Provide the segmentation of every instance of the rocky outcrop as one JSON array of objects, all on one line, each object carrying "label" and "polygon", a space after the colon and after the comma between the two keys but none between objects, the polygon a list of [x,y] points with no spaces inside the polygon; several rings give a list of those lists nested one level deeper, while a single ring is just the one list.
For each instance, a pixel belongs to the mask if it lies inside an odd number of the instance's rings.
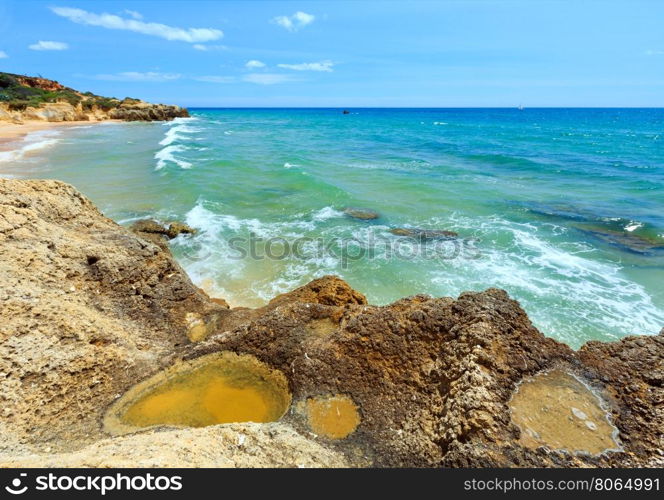
[{"label": "rocky outcrop", "polygon": [[164,250],[168,251],[167,241],[175,238],[181,234],[195,234],[196,230],[181,222],[171,222],[165,225],[151,219],[145,219],[134,222],[130,228],[133,232],[145,239],[147,239],[156,244]]},{"label": "rocky outcrop", "polygon": [[[325,305],[282,300],[281,306],[230,332],[220,333],[199,344],[185,347],[180,355],[189,358],[220,350],[250,353],[288,375],[294,400],[293,409],[284,419],[304,432],[311,431],[307,415],[296,408],[313,398],[332,395],[350,398],[359,409],[361,421],[355,432],[345,439],[332,444],[348,456],[369,457],[369,464],[387,466],[617,466],[648,465],[662,459],[664,415],[657,405],[664,395],[661,378],[664,367],[664,336],[636,337],[612,344],[591,342],[578,353],[535,330],[520,306],[503,291],[494,289],[479,293],[464,293],[457,299],[414,296],[383,307],[350,304]],[[511,421],[509,403],[519,383],[530,376],[554,369],[567,372],[593,388],[606,406],[609,418],[618,429],[623,450],[594,456],[561,450],[531,449],[518,443],[522,431]]]},{"label": "rocky outcrop", "polygon": [[178,106],[159,104],[153,104],[138,100],[128,99],[124,99],[117,108],[112,109],[108,113],[109,118],[114,119],[128,121],[165,121],[180,117],[190,117],[187,110]]},{"label": "rocky outcrop", "polygon": [[118,107],[108,110],[94,105],[90,107],[84,107],[80,104],[75,106],[67,102],[45,103],[37,107],[28,107],[23,110],[12,110],[5,104],[0,103],[0,120],[21,123],[27,121],[65,122],[72,121],[103,121],[111,119],[129,121],[167,121],[179,117],[189,117],[187,109],[177,106],[158,104],[153,104],[141,101],[132,101],[128,103],[123,102]]},{"label": "rocky outcrop", "polygon": [[[626,338],[614,343],[590,342],[577,351],[539,333],[517,302],[500,289],[463,294],[456,299],[413,296],[385,306],[375,306],[337,277],[322,277],[257,309],[223,307],[194,287],[179,266],[160,247],[105,218],[75,189],[60,182],[1,180],[0,187],[0,396],[2,400],[0,464],[63,466],[85,465],[240,466],[466,466],[663,466],[664,334]],[[160,429],[108,439],[100,423],[106,410],[131,387],[166,368],[222,351],[251,355],[285,376],[293,401],[279,423],[218,425],[200,429]],[[536,389],[541,380],[563,382],[552,388],[594,406],[594,412],[568,404],[563,397],[546,412],[563,415],[560,425],[574,425],[587,435],[616,428],[607,441],[618,445],[604,452],[584,452],[584,442],[574,443],[574,450],[548,445],[547,435],[538,432],[538,415],[526,415],[532,422],[524,424],[513,413],[519,404],[539,408],[548,404]]]},{"label": "rocky outcrop", "polygon": [[54,449],[65,449],[98,439],[94,432],[106,406],[129,386],[162,366],[166,355],[187,341],[187,334],[202,323],[211,325],[227,312],[225,308],[212,302],[194,286],[169,254],[106,218],[84,197],[69,185],[54,181],[17,181],[0,179],[0,359],[0,394],[3,427],[19,441],[27,440],[33,443],[52,443]]}]

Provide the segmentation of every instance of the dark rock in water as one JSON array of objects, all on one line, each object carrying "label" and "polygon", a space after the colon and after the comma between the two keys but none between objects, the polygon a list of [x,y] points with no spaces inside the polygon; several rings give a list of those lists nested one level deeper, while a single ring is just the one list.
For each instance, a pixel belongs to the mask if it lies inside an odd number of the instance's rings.
[{"label": "dark rock in water", "polygon": [[550,206],[536,203],[523,204],[529,212],[536,215],[556,219],[561,224],[566,224],[570,227],[574,228],[595,239],[624,251],[641,255],[648,256],[664,252],[664,240],[657,235],[657,229],[645,223],[637,223],[629,218],[614,216],[599,215],[582,209],[567,205],[554,205]]},{"label": "dark rock in water", "polygon": [[601,241],[612,245],[626,251],[647,256],[657,253],[664,252],[664,242],[659,241],[626,231],[617,231],[594,227],[592,229],[582,228],[578,228],[583,232],[594,237]]},{"label": "dark rock in water", "polygon": [[456,238],[460,235],[454,231],[442,230],[426,230],[415,228],[394,228],[389,231],[394,235],[415,238],[423,240],[428,239],[449,239]]},{"label": "dark rock in water", "polygon": [[176,237],[180,234],[196,234],[196,229],[192,228],[186,224],[175,221],[177,222],[171,222],[166,233],[168,237],[172,239]]},{"label": "dark rock in water", "polygon": [[591,214],[579,208],[568,205],[548,205],[540,203],[531,202],[527,203],[517,203],[518,206],[522,206],[529,212],[536,215],[551,218],[579,221],[589,221],[599,219],[596,215]]},{"label": "dark rock in water", "polygon": [[377,219],[381,216],[378,213],[372,210],[359,208],[353,208],[349,207],[344,210],[344,214],[350,217],[361,220],[372,220]]},{"label": "dark rock in water", "polygon": [[130,229],[136,233],[144,233],[164,235],[170,239],[176,238],[179,234],[195,234],[196,230],[185,224],[180,222],[170,222],[168,226],[166,226],[152,219],[146,219],[135,222]]},{"label": "dark rock in water", "polygon": [[133,232],[138,233],[166,234],[167,230],[163,225],[156,221],[151,219],[145,219],[134,222],[130,228]]},{"label": "dark rock in water", "polygon": [[164,250],[169,251],[167,241],[176,237],[180,234],[195,234],[196,230],[183,223],[177,222],[172,222],[167,226],[151,219],[144,219],[134,223],[130,228],[134,233],[154,243]]},{"label": "dark rock in water", "polygon": [[351,113],[347,110],[343,110],[343,114],[346,115],[346,114],[350,114]]}]

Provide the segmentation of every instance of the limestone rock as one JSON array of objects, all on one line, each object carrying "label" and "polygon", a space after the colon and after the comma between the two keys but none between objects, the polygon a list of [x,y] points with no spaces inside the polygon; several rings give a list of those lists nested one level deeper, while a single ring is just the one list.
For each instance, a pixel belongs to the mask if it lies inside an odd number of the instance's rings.
[{"label": "limestone rock", "polygon": [[29,453],[16,457],[0,455],[0,467],[24,468],[29,467],[130,467],[243,467],[297,467],[304,468],[327,467],[344,467],[348,465],[342,454],[304,437],[285,424],[276,423],[268,424],[245,423],[214,426],[194,429],[164,429],[99,441],[78,451],[58,454],[38,453]]},{"label": "limestone rock", "polygon": [[143,238],[156,244],[162,249],[166,251],[170,251],[166,240],[175,238],[180,234],[195,234],[196,230],[181,222],[171,222],[167,227],[156,221],[151,219],[144,219],[135,222],[130,226],[130,230]]},{"label": "limestone rock", "polygon": [[[278,306],[231,330],[212,336],[202,343],[183,347],[177,357],[188,359],[220,350],[248,353],[279,369],[288,377],[293,397],[292,410],[282,419],[304,432],[313,432],[306,413],[302,411],[313,398],[346,397],[358,408],[361,423],[346,439],[328,440],[321,436],[316,438],[344,452],[354,465],[405,466],[475,466],[622,466],[647,465],[660,458],[664,417],[657,404],[664,396],[660,378],[664,354],[663,336],[646,336],[611,344],[591,343],[577,353],[565,345],[545,337],[533,327],[524,311],[501,290],[492,289],[479,293],[464,292],[458,299],[415,296],[381,307],[348,303],[336,305],[290,301],[283,295]],[[509,403],[519,383],[526,378],[555,368],[580,379],[600,395],[612,424],[618,428],[622,450],[593,455],[524,447],[519,441],[521,431],[510,418]],[[632,384],[636,384],[635,392],[624,394]],[[605,360],[603,350],[612,357]]]},{"label": "limestone rock", "polygon": [[190,117],[187,110],[178,106],[159,104],[153,104],[138,100],[126,99],[116,108],[109,111],[109,118],[130,121],[154,121],[171,120],[178,117]]},{"label": "limestone rock", "polygon": [[186,224],[179,222],[175,221],[170,223],[166,233],[169,238],[172,239],[176,237],[181,234],[196,234],[196,229],[192,228]]},{"label": "limestone rock", "polygon": [[[316,465],[464,467],[499,466],[661,466],[664,446],[664,336],[634,336],[613,343],[589,342],[577,351],[539,333],[517,302],[500,289],[463,293],[456,299],[416,295],[385,306],[373,306],[341,279],[328,275],[273,300],[260,309],[227,308],[196,288],[169,255],[142,235],[164,236],[144,231],[139,236],[104,217],[88,200],[69,185],[55,181],[27,181],[0,179],[0,465],[49,465],[278,466]],[[221,351],[249,354],[285,375],[294,402],[279,423],[222,425],[201,429],[154,430],[107,440],[100,423],[114,401],[135,384],[176,363]],[[523,445],[523,431],[510,414],[510,403],[520,384],[552,370],[579,381],[593,393],[618,433],[619,450],[588,454]],[[583,415],[575,406],[566,415]]]},{"label": "limestone rock", "polygon": [[0,368],[0,400],[5,428],[20,441],[52,443],[54,449],[68,449],[98,438],[99,419],[108,405],[131,385],[162,367],[164,356],[188,341],[188,314],[196,314],[210,323],[227,313],[227,309],[212,302],[196,288],[170,255],[106,218],[84,197],[69,185],[55,181],[28,181],[0,179]]}]

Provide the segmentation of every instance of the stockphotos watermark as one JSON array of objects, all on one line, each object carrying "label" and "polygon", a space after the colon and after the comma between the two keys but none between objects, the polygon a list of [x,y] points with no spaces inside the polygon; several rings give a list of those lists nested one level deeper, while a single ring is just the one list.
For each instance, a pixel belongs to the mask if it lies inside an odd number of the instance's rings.
[{"label": "stockphotos watermark", "polygon": [[[227,258],[238,260],[250,259],[258,261],[265,260],[281,261],[286,260],[303,260],[334,258],[344,270],[353,262],[377,259],[410,261],[425,260],[448,261],[458,259],[477,259],[481,257],[477,238],[432,237],[417,235],[407,237],[391,238],[375,234],[371,232],[362,238],[354,237],[301,237],[293,238],[278,236],[267,238],[259,236],[252,232],[248,237],[236,236],[226,240],[225,245],[228,250]],[[185,257],[191,260],[205,260],[215,254],[215,249],[203,242],[195,240],[183,250]]]},{"label": "stockphotos watermark", "polygon": [[128,491],[178,491],[182,489],[182,476],[156,475],[149,473],[130,475],[120,473],[95,475],[59,475],[52,472],[44,475],[38,475],[30,478],[27,473],[21,473],[5,486],[5,492],[18,496],[30,491],[63,492],[71,491],[88,492],[95,492],[104,495],[109,492]]}]

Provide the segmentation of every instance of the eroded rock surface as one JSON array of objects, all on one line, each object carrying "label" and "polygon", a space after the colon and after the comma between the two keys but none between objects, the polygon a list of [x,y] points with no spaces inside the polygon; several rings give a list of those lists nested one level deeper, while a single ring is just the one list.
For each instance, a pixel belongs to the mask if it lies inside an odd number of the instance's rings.
[{"label": "eroded rock surface", "polygon": [[1,417],[7,433],[13,433],[19,441],[51,443],[54,448],[65,448],[99,438],[95,431],[106,407],[132,384],[159,369],[165,356],[187,340],[191,313],[211,323],[226,312],[226,308],[213,303],[193,285],[170,255],[106,218],[84,197],[69,185],[55,181],[24,181],[0,179],[0,385]]},{"label": "eroded rock surface", "polygon": [[[413,296],[380,308],[352,302],[332,304],[289,302],[283,296],[279,306],[232,330],[214,335],[202,343],[184,348],[181,355],[188,358],[223,349],[249,353],[283,371],[289,379],[294,402],[285,419],[303,432],[313,432],[302,409],[310,398],[338,396],[349,398],[359,408],[360,422],[356,430],[345,439],[330,442],[358,463],[391,466],[558,466],[651,464],[660,460],[664,419],[658,403],[664,395],[660,378],[664,356],[664,336],[637,337],[612,344],[590,343],[577,354],[565,345],[545,337],[533,327],[523,310],[501,290],[494,289],[479,293],[464,293],[457,299]],[[563,370],[584,380],[602,399],[612,423],[618,428],[623,450],[598,455],[578,454],[573,450],[533,449],[519,443],[521,431],[511,418],[509,403],[519,383],[528,377],[553,369]],[[601,350],[606,348],[612,360],[605,367]],[[611,379],[606,369],[619,361],[626,358],[610,372],[617,376]],[[638,350],[629,358],[630,348]]]},{"label": "eroded rock surface", "polygon": [[122,468],[151,467],[297,467],[303,468],[322,467],[347,467],[348,464],[343,455],[299,434],[289,426],[281,423],[263,424],[244,423],[201,428],[152,430],[145,433],[102,440],[77,451],[65,453],[28,453],[10,457],[0,455],[0,467],[118,467]]},{"label": "eroded rock surface", "polygon": [[[2,400],[0,462],[9,464],[74,465],[261,465],[288,466],[301,465],[404,466],[663,466],[664,335],[630,337],[614,343],[590,342],[576,352],[537,331],[517,302],[500,289],[461,294],[458,299],[412,296],[383,307],[368,305],[363,296],[337,277],[322,277],[259,308],[226,308],[196,288],[164,249],[106,219],[78,191],[61,182],[0,180],[0,396]],[[249,354],[285,375],[293,402],[279,423],[218,425],[200,429],[156,430],[104,440],[102,417],[118,396],[162,369],[222,351]],[[592,454],[523,443],[523,432],[511,414],[510,403],[521,383],[544,373],[557,371],[572,376],[593,392],[615,429],[620,450]],[[575,406],[589,420],[599,418]]]}]

